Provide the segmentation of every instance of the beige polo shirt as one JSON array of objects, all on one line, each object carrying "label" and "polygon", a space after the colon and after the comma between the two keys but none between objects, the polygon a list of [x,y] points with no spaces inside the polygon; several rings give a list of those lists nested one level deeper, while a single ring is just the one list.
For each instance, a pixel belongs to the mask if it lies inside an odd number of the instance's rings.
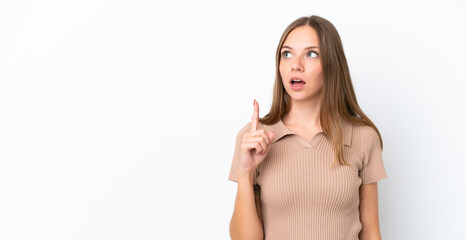
[{"label": "beige polo shirt", "polygon": [[[322,131],[309,141],[288,129],[281,119],[276,123],[272,125],[257,124],[259,129],[264,128],[267,132],[274,131],[274,139],[268,154],[258,168],[259,173],[256,180],[261,187],[261,201],[264,225],[265,240],[290,240],[294,239],[319,240],[357,240],[362,226],[359,217],[359,188],[361,184],[367,184],[375,182],[387,177],[383,163],[379,137],[374,129],[368,126],[358,126],[343,120],[342,127],[345,159],[351,166],[332,165],[334,158],[333,146]],[[233,159],[228,179],[237,182],[237,175],[242,135],[250,130],[250,121],[237,132]]]}]

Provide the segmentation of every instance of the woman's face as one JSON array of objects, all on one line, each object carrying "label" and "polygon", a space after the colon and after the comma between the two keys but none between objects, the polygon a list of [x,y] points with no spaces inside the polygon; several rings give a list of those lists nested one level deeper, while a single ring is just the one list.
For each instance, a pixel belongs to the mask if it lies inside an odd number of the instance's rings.
[{"label": "woman's face", "polygon": [[[319,100],[321,95],[324,80],[323,71],[320,59],[320,54],[318,37],[316,31],[311,27],[306,25],[296,28],[289,33],[281,49],[281,54],[280,58],[279,69],[283,84],[287,92],[294,101],[300,101]],[[293,84],[292,80],[296,80],[299,79],[303,82]]]}]

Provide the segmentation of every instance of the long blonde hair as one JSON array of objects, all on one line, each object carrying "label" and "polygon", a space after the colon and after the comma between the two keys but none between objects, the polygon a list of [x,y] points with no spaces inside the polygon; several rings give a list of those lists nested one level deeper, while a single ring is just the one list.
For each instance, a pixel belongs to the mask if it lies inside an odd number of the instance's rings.
[{"label": "long blonde hair", "polygon": [[287,37],[291,31],[298,27],[305,26],[310,26],[316,31],[319,39],[321,62],[324,76],[323,99],[320,115],[320,120],[322,129],[327,138],[333,143],[335,152],[335,161],[337,161],[342,165],[347,165],[343,155],[342,129],[340,120],[340,116],[347,121],[356,125],[365,125],[373,127],[378,134],[382,149],[383,145],[381,135],[374,123],[366,116],[359,106],[355,95],[350,75],[348,66],[339,34],[333,24],[327,20],[318,16],[313,15],[309,17],[302,17],[295,20],[286,28],[281,37],[276,52],[276,74],[273,93],[273,101],[269,113],[259,120],[260,123],[268,125],[276,123],[282,117],[290,111],[291,105],[291,99],[283,85],[281,76],[279,71],[279,67],[281,56],[281,49]]}]

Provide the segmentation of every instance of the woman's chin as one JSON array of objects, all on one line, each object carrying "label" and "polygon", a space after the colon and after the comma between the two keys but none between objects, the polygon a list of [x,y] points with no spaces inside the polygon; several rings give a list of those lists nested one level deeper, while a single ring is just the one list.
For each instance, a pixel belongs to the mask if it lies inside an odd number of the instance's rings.
[{"label": "woman's chin", "polygon": [[292,101],[303,102],[311,101],[315,101],[320,99],[320,94],[316,93],[317,94],[301,93],[291,93],[293,94],[289,94],[289,95],[292,100]]}]

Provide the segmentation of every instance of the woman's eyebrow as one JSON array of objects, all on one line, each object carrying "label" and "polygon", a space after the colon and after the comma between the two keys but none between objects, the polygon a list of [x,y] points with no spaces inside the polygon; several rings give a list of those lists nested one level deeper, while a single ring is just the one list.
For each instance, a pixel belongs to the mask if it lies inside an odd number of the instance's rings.
[{"label": "woman's eyebrow", "polygon": [[[310,49],[316,48],[316,49],[320,48],[317,46],[309,46],[305,48],[305,50]],[[282,46],[282,48],[287,48],[292,50],[294,49],[290,47],[285,45],[286,46]]]}]

